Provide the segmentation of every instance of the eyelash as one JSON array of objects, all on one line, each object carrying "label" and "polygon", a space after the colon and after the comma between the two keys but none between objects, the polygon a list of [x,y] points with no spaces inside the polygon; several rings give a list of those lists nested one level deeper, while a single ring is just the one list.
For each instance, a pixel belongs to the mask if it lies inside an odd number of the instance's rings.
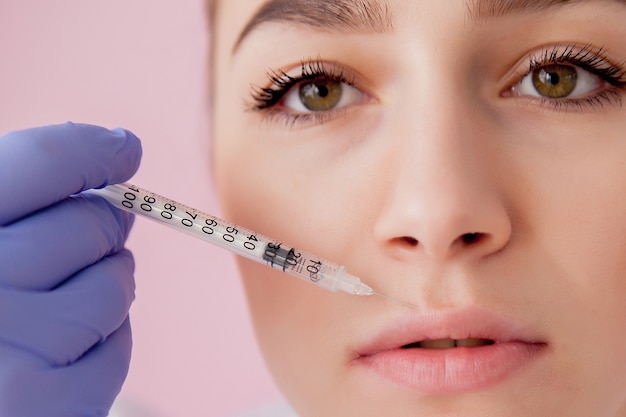
[{"label": "eyelash", "polygon": [[[545,98],[537,98],[541,105],[549,106],[556,110],[580,110],[600,108],[609,103],[616,103],[621,106],[621,94],[626,88],[626,72],[625,63],[621,65],[612,64],[605,55],[604,48],[594,49],[590,44],[582,47],[575,45],[557,45],[551,49],[546,49],[538,54],[529,57],[530,62],[526,71],[519,75],[518,84],[525,77],[542,67],[555,64],[568,64],[582,69],[600,78],[613,87],[587,97],[555,99]],[[354,86],[354,77],[349,76],[347,72],[334,66],[329,70],[320,59],[309,59],[301,62],[301,74],[293,77],[282,70],[269,70],[267,75],[271,83],[270,87],[254,87],[252,93],[253,102],[250,106],[250,110],[267,112],[272,116],[285,116],[289,125],[293,125],[299,121],[307,121],[313,118],[316,122],[321,124],[333,117],[339,112],[345,112],[344,108],[332,111],[302,114],[292,113],[276,107],[287,93],[295,86],[306,81],[322,80],[346,84]]]},{"label": "eyelash", "polygon": [[304,121],[312,118],[320,124],[326,121],[340,112],[344,112],[345,108],[324,112],[308,113],[304,114],[292,113],[279,109],[275,108],[289,91],[295,86],[301,83],[309,81],[321,80],[339,83],[344,83],[354,87],[354,77],[349,75],[346,70],[336,67],[328,68],[321,59],[309,59],[301,62],[301,71],[300,75],[294,77],[281,70],[268,70],[267,75],[271,83],[271,87],[261,87],[257,86],[253,87],[252,96],[253,102],[250,106],[250,110],[255,111],[265,111],[274,116],[286,116],[289,124],[292,125],[299,121]]},{"label": "eyelash", "polygon": [[540,104],[549,106],[556,110],[580,110],[600,108],[606,104],[613,103],[621,104],[621,90],[626,89],[626,70],[623,65],[616,65],[611,63],[606,56],[603,48],[594,49],[590,44],[582,47],[575,45],[557,45],[550,50],[546,49],[537,56],[530,56],[530,62],[526,71],[520,75],[518,82],[538,69],[552,64],[572,65],[588,72],[600,78],[614,88],[585,97],[556,99],[538,98]]}]

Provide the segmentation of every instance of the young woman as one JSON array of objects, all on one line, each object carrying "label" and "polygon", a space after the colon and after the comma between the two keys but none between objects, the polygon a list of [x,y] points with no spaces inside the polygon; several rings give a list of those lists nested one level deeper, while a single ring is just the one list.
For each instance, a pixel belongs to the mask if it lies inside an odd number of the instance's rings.
[{"label": "young woman", "polygon": [[[243,259],[239,263],[259,343],[272,374],[298,416],[575,416],[626,417],[626,305],[621,299],[626,290],[626,110],[621,106],[626,94],[626,3],[621,0],[474,0],[445,2],[425,0],[219,0],[213,7],[213,166],[225,218],[343,265],[377,291],[413,306],[376,296],[363,297],[332,293]],[[81,190],[127,179],[136,168],[140,147],[131,134],[85,126],[65,125],[12,133],[0,139],[0,169],[17,176],[0,175],[1,214],[0,289],[1,380],[4,415],[36,415],[34,397],[47,404],[47,415],[101,415],[122,384],[129,345],[125,317],[132,294],[132,264],[122,248],[129,220],[97,198],[63,199]],[[59,243],[36,247],[42,261],[32,266],[20,254],[37,245],[32,230],[47,236],[59,219],[76,219],[76,237],[101,244],[96,248],[68,238],[64,252],[54,252]],[[82,395],[52,396],[51,391],[79,385]],[[105,372],[111,378],[90,387],[91,373]],[[76,303],[59,302],[77,293],[73,286],[85,286]],[[104,300],[119,307],[108,312],[92,300]],[[83,328],[67,318],[72,314],[85,316]],[[106,239],[92,239],[109,230],[117,231]],[[76,279],[77,269],[95,279]],[[30,327],[12,325],[18,317]]]},{"label": "young woman", "polygon": [[299,416],[626,416],[626,335],[626,302],[626,111],[621,104],[626,96],[626,2],[622,1],[457,1],[373,0],[355,1],[220,0],[214,12],[214,167],[221,201],[228,219],[342,264],[378,291],[416,305],[415,310],[383,299],[332,294],[241,259],[240,264],[259,344],[276,381]]}]

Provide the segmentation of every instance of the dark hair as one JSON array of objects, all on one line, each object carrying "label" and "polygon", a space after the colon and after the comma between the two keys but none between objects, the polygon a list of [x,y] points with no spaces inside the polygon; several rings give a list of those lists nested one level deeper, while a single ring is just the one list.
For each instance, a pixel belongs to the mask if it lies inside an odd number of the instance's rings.
[{"label": "dark hair", "polygon": [[216,13],[217,5],[217,0],[206,0],[205,3],[205,8],[207,19],[208,24],[210,29],[212,26],[213,19]]}]

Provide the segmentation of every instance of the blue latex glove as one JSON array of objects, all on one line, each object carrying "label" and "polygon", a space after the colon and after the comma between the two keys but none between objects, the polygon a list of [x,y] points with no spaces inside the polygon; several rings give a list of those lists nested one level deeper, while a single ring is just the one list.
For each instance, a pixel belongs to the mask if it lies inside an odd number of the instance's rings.
[{"label": "blue latex glove", "polygon": [[96,196],[71,196],[87,189],[125,181],[136,172],[141,155],[140,141],[131,133],[120,129],[111,131],[94,126],[68,124],[11,132],[0,136],[0,417],[45,417],[106,416],[126,377],[130,360],[131,340],[128,311],[134,297],[134,260],[124,246],[133,217],[116,209]]}]

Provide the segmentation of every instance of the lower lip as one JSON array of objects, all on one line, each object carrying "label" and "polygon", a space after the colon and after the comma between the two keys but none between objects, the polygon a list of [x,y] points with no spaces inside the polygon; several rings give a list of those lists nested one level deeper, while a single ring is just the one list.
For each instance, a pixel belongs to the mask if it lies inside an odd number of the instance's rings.
[{"label": "lower lip", "polygon": [[472,392],[497,384],[528,365],[544,351],[545,345],[520,342],[503,342],[477,347],[461,347],[446,349],[426,349],[422,348],[386,350],[375,354],[360,357],[354,361],[354,365],[363,366],[389,381],[412,390],[427,394],[450,394]]}]

